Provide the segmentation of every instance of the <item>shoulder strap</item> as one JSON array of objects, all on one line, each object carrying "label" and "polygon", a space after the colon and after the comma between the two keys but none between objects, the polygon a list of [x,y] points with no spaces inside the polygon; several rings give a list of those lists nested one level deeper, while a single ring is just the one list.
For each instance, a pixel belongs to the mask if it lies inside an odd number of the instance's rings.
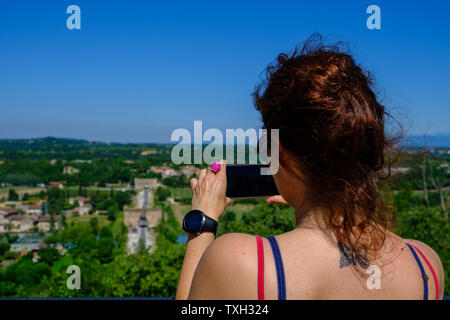
[{"label": "shoulder strap", "polygon": [[424,288],[424,296],[423,300],[428,300],[428,282],[427,284],[428,278],[422,264],[416,253],[411,245],[407,243],[407,244],[413,255],[420,269],[422,276]]},{"label": "shoulder strap", "polygon": [[264,300],[264,251],[262,239],[260,236],[256,235],[257,246],[258,264],[258,300]]},{"label": "shoulder strap", "polygon": [[[437,277],[435,272],[434,269],[429,261],[421,251],[416,246],[408,244],[408,245],[412,251],[415,257],[418,262],[419,266],[422,272],[423,268],[423,267],[414,251],[411,249],[413,248],[419,253],[429,268],[433,276],[435,287],[436,294],[435,299],[438,300],[439,298],[439,293]],[[422,274],[424,279],[424,283],[428,281],[428,277],[423,270]],[[428,290],[428,286],[426,286],[427,288],[427,292]],[[428,298],[423,298],[425,299],[429,298],[427,297]]]},{"label": "shoulder strap", "polygon": [[278,299],[281,300],[286,300],[286,287],[284,269],[279,247],[275,237],[269,237],[267,238],[269,241],[273,252],[276,268],[277,273],[278,289]]}]

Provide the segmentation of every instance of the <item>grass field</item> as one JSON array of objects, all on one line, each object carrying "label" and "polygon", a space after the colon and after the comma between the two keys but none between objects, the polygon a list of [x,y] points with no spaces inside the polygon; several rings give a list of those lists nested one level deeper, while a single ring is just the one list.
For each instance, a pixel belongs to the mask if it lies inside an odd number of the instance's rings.
[{"label": "grass field", "polygon": [[172,204],[172,209],[173,207],[174,214],[177,220],[180,224],[181,225],[185,214],[191,209],[191,205],[186,204],[182,204],[177,202],[174,204]]},{"label": "grass field", "polygon": [[45,190],[45,188],[29,187],[23,187],[20,186],[16,187],[0,187],[0,197],[7,197],[10,189],[14,189],[19,195],[22,195],[26,193],[31,194],[40,192],[41,190]]},{"label": "grass field", "polygon": [[116,219],[113,224],[111,228],[111,230],[114,236],[115,236],[120,233],[122,229],[123,219],[123,211],[120,211],[118,214]]},{"label": "grass field", "polygon": [[192,197],[192,192],[190,188],[169,188],[172,193],[172,197],[177,198],[185,198]]},{"label": "grass field", "polygon": [[107,216],[101,215],[103,216],[90,215],[76,216],[72,216],[67,218],[67,222],[68,224],[72,223],[72,222],[76,224],[79,223],[90,223],[90,219],[96,218],[98,219],[99,227],[100,229],[104,226],[110,226],[110,228],[114,236],[118,235],[122,231],[123,217],[123,211],[120,211],[117,216],[116,220],[111,224],[111,223],[107,218]]},{"label": "grass field", "polygon": [[109,224],[109,221],[107,220],[107,216],[106,216],[85,215],[81,216],[75,216],[67,217],[67,223],[70,224],[73,222],[76,224],[77,223],[89,223],[91,219],[96,217],[98,219],[99,225],[100,228],[104,226]]}]

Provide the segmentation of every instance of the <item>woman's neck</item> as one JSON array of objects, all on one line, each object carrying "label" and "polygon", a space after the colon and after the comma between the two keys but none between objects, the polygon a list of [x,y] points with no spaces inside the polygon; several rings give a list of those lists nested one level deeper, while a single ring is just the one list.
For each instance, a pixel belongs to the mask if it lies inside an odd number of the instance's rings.
[{"label": "woman's neck", "polygon": [[319,228],[322,224],[322,222],[325,216],[329,211],[329,210],[325,205],[321,205],[317,203],[310,202],[308,203],[303,203],[295,207],[294,206],[295,212],[295,217],[296,221],[295,228],[301,228],[308,227]]}]

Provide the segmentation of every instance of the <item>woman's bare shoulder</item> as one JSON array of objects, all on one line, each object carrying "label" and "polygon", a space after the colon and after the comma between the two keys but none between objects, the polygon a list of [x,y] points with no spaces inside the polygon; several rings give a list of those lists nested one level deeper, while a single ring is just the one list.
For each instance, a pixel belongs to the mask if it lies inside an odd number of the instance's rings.
[{"label": "woman's bare shoulder", "polygon": [[442,296],[444,291],[444,285],[445,287],[444,281],[445,281],[443,265],[439,256],[435,251],[435,250],[425,243],[417,240],[411,239],[404,239],[404,241],[418,248],[422,252],[433,267],[433,268],[436,273],[438,280],[439,285],[440,283],[440,296]]},{"label": "woman's bare shoulder", "polygon": [[257,274],[257,250],[255,237],[251,235],[239,233],[229,233],[219,237],[211,243],[205,251],[200,260],[199,264],[195,273],[191,289],[190,299],[251,299],[256,298]]},{"label": "woman's bare shoulder", "polygon": [[405,242],[410,244],[418,248],[432,264],[434,266],[432,267],[438,266],[442,269],[442,266],[440,258],[433,248],[432,248],[424,242],[413,239],[404,239]]},{"label": "woman's bare shoulder", "polygon": [[253,256],[251,253],[256,253],[256,240],[255,236],[241,233],[229,233],[221,236],[216,239],[210,244],[205,252],[205,254],[210,256],[211,258],[223,260],[224,263],[230,263],[229,258],[239,259],[239,262],[243,263]]}]

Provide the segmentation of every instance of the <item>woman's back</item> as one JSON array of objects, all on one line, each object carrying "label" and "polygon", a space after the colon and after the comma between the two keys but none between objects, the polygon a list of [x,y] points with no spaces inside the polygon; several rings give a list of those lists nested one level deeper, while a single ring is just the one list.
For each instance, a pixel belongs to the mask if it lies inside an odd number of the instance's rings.
[{"label": "woman's back", "polygon": [[[421,251],[432,266],[437,276],[440,298],[443,293],[444,281],[443,269],[438,256],[431,248],[420,242],[413,240],[404,240],[393,234],[388,232],[383,248],[379,251],[380,257],[377,261],[370,261],[368,269],[356,265],[364,274],[366,270],[371,270],[364,278],[359,275],[336,243],[332,243],[322,232],[315,229],[303,229],[299,228],[276,237],[283,263],[285,276],[287,299],[424,299],[424,285],[420,268],[411,251],[406,243],[413,245]],[[265,299],[278,299],[278,289],[275,262],[269,241],[264,238],[264,285]],[[428,277],[428,299],[436,299],[436,286],[432,272],[420,254],[416,251],[419,258]],[[374,279],[380,274],[380,289],[376,288]]]}]

